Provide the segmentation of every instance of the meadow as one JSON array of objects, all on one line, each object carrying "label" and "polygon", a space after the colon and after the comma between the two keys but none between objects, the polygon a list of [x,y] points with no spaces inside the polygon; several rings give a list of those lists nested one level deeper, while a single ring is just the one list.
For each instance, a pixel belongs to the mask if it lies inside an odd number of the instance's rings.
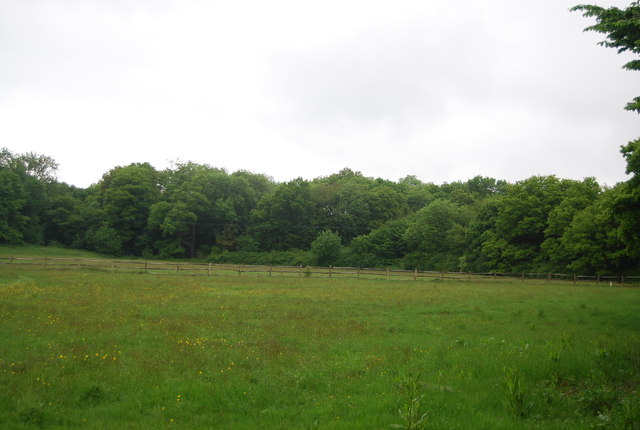
[{"label": "meadow", "polygon": [[97,270],[62,270],[0,265],[0,428],[183,429],[381,429],[397,428],[462,429],[529,429],[640,428],[640,288],[605,285],[537,282],[399,281],[289,277],[190,276],[119,273]]}]

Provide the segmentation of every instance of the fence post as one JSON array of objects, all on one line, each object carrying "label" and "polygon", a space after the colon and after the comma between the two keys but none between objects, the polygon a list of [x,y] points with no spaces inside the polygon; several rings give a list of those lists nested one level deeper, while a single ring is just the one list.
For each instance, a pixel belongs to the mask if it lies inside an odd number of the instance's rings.
[{"label": "fence post", "polygon": [[357,277],[359,280],[360,276],[360,269],[358,266],[357,271]]},{"label": "fence post", "polygon": [[624,285],[624,275],[621,275],[621,284]]},{"label": "fence post", "polygon": [[272,267],[270,264],[269,267],[268,272],[270,278],[272,275]]},{"label": "fence post", "polygon": [[239,265],[238,268],[238,276],[241,276],[242,270],[242,265]]},{"label": "fence post", "polygon": [[573,275],[573,285],[576,285],[577,277],[575,273]]},{"label": "fence post", "polygon": [[208,266],[207,276],[209,277],[211,275],[211,271],[212,263],[210,262]]},{"label": "fence post", "polygon": [[416,281],[417,279],[417,269],[414,269],[413,280]]},{"label": "fence post", "polygon": [[144,268],[144,273],[147,273],[148,269],[148,263],[145,259]]},{"label": "fence post", "polygon": [[299,277],[302,277],[303,271],[303,269],[302,271],[303,267],[301,264],[299,267]]},{"label": "fence post", "polygon": [[389,269],[387,266],[386,271],[386,280],[389,280]]},{"label": "fence post", "polygon": [[13,265],[14,259],[14,258],[12,255],[10,258],[10,265]]},{"label": "fence post", "polygon": [[547,282],[550,282],[551,278],[551,273],[549,273],[551,272],[547,273]]},{"label": "fence post", "polygon": [[497,281],[497,273],[498,272],[494,271],[494,282]]},{"label": "fence post", "polygon": [[524,282],[525,278],[525,274],[526,273],[522,272],[521,277],[521,281]]},{"label": "fence post", "polygon": [[332,267],[330,264],[329,269],[329,278],[332,278]]}]

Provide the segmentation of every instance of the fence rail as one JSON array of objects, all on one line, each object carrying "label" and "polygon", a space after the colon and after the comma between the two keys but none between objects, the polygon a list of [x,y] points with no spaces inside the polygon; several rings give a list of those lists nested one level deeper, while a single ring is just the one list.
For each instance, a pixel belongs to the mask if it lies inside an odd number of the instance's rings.
[{"label": "fence rail", "polygon": [[491,272],[483,273],[461,272],[406,270],[383,268],[324,267],[306,266],[280,266],[198,263],[185,261],[175,262],[167,262],[143,260],[118,260],[51,257],[28,257],[0,256],[0,264],[37,267],[47,269],[85,269],[156,274],[170,274],[202,276],[230,275],[319,277],[332,278],[352,278],[398,280],[410,280],[415,281],[429,279],[479,281],[491,281],[510,280],[549,282],[554,281],[566,281],[574,284],[587,282],[598,283],[640,285],[640,276],[599,276],[553,273],[501,273]]}]

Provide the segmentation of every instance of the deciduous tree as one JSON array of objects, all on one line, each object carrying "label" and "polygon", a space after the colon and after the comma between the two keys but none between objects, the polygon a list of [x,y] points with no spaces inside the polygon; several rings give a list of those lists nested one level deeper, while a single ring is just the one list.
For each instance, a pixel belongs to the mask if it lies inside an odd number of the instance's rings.
[{"label": "deciduous tree", "polygon": [[[622,9],[615,7],[605,8],[594,5],[576,5],[571,11],[581,11],[585,17],[592,17],[596,19],[596,23],[586,28],[585,31],[595,31],[606,35],[606,39],[600,43],[600,45],[617,49],[618,53],[629,52],[637,56],[640,55],[640,1],[632,1],[628,7]],[[627,162],[626,172],[632,176],[630,180],[625,183],[613,204],[614,210],[620,224],[620,234],[627,247],[629,255],[637,260],[640,259],[640,139],[637,139],[621,147],[621,151]],[[624,109],[640,113],[640,97],[635,97]],[[626,70],[640,71],[640,59],[636,58],[623,65]]]}]

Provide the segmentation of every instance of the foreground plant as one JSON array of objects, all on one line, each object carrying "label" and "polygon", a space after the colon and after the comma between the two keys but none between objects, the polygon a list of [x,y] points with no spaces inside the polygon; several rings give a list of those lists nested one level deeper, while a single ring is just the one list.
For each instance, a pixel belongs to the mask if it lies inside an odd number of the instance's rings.
[{"label": "foreground plant", "polygon": [[515,369],[510,368],[505,370],[505,383],[507,391],[506,402],[507,407],[517,416],[521,418],[528,416],[533,406],[533,402],[527,400],[525,390],[523,386],[521,374]]},{"label": "foreground plant", "polygon": [[420,394],[424,388],[424,384],[416,377],[410,375],[397,385],[401,395],[400,401],[402,406],[398,409],[399,416],[404,423],[391,425],[392,428],[411,430],[424,429],[426,425],[426,420],[429,412],[422,412],[422,400],[425,394]]}]

